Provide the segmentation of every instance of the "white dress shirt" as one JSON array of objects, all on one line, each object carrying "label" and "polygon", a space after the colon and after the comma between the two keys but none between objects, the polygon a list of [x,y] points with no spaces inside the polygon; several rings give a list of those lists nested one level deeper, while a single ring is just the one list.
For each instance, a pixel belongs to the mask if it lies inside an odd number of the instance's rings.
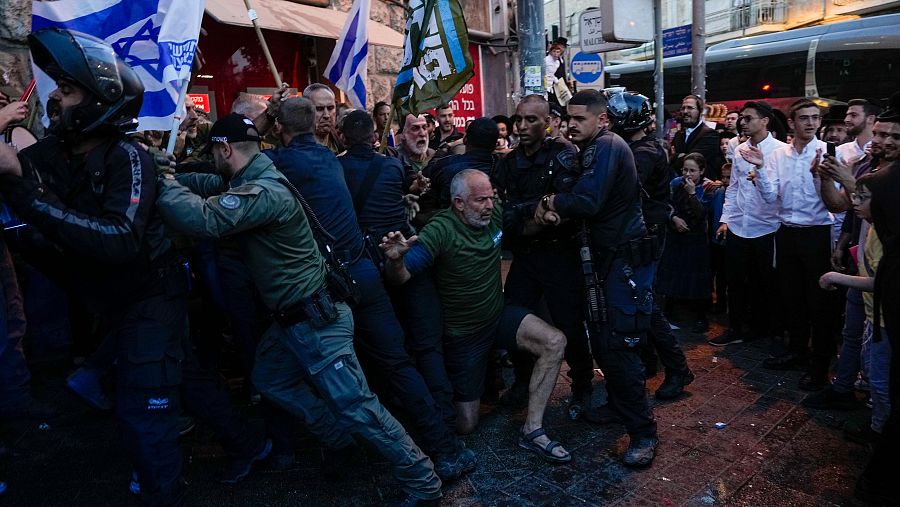
[{"label": "white dress shirt", "polygon": [[870,144],[870,142],[865,144],[864,146],[860,146],[856,140],[836,146],[836,157],[843,165],[853,165],[865,156],[865,150]]},{"label": "white dress shirt", "polygon": [[820,157],[827,153],[826,143],[814,138],[798,153],[792,144],[785,145],[773,151],[771,156],[766,161],[766,173],[773,179],[758,180],[765,188],[762,192],[771,198],[771,191],[776,192],[779,216],[782,223],[788,226],[801,227],[824,225],[832,225],[834,221],[832,214],[827,210],[821,196],[821,179],[813,176],[810,170],[817,151],[820,150]]},{"label": "white dress shirt", "polygon": [[[780,224],[779,216],[773,193],[769,195],[771,202],[766,202],[762,194],[763,186],[747,180],[748,174],[756,168],[741,156],[740,149],[750,147],[751,140],[740,144],[734,151],[730,184],[726,189],[722,215],[719,222],[727,224],[730,231],[741,238],[756,238],[776,231]],[[768,161],[774,151],[786,145],[770,134],[756,146],[763,152],[764,162]],[[757,181],[762,180],[767,182],[772,179],[772,175],[766,175],[763,169],[757,171]]]}]

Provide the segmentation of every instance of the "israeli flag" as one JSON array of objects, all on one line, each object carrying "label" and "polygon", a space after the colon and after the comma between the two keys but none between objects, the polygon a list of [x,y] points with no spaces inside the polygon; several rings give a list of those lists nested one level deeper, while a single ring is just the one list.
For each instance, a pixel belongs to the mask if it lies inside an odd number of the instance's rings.
[{"label": "israeli flag", "polygon": [[366,106],[366,89],[368,45],[367,29],[370,14],[371,0],[355,0],[346,20],[342,33],[336,44],[334,51],[326,68],[324,74],[333,84],[346,93],[350,102],[354,108],[365,110]]},{"label": "israeli flag", "polygon": [[[181,87],[186,86],[190,76],[204,10],[205,0],[33,0],[32,31],[55,26],[92,35],[108,42],[119,56],[137,72],[145,87],[144,99],[139,118],[139,130],[171,130]],[[56,87],[52,79],[34,66],[38,93],[45,104],[48,96]]]}]

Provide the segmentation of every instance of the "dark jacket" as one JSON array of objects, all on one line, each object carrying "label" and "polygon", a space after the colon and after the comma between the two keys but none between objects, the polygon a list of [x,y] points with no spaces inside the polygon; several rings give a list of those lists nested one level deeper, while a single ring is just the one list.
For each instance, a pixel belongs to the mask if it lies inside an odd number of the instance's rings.
[{"label": "dark jacket", "polygon": [[[680,159],[685,155],[696,152],[701,154],[706,160],[706,170],[703,177],[718,181],[721,177],[721,167],[724,163],[724,157],[721,152],[719,133],[702,122],[691,134],[690,138],[685,139],[686,129],[678,131],[673,140],[676,156],[675,164],[680,163]],[[680,174],[680,166],[675,171]]]},{"label": "dark jacket", "polygon": [[408,237],[415,233],[415,229],[408,223],[408,215],[404,199],[404,168],[399,159],[378,154],[369,146],[355,145],[348,148],[346,153],[337,158],[341,164],[348,189],[352,197],[354,207],[360,228],[378,241],[386,232],[399,231]]},{"label": "dark jacket", "polygon": [[668,164],[668,158],[664,149],[654,137],[647,136],[629,144],[634,156],[636,167],[643,190],[642,195],[642,211],[646,225],[668,224],[673,211],[672,207],[669,203],[669,194],[670,172]]},{"label": "dark jacket", "polygon": [[627,143],[619,136],[604,130],[583,150],[577,155],[581,173],[571,191],[557,194],[554,201],[554,207],[562,218],[584,218],[589,220],[592,244],[596,250],[603,251],[641,237],[647,233],[641,211],[641,200],[639,192],[639,183],[633,155]]},{"label": "dark jacket", "polygon": [[569,178],[568,182],[563,181],[566,176],[571,176],[576,169],[577,161],[577,152],[570,143],[549,138],[544,140],[540,149],[529,157],[521,146],[506,155],[495,167],[492,180],[503,203],[504,216],[503,221],[504,234],[503,239],[505,247],[514,250],[522,248],[544,248],[573,247],[578,228],[578,221],[570,221],[555,227],[544,228],[540,233],[530,236],[522,236],[526,222],[533,217],[538,203],[544,195],[570,190],[578,178]]},{"label": "dark jacket", "polygon": [[340,258],[357,256],[362,249],[363,239],[353,207],[352,200],[344,178],[343,169],[336,157],[327,147],[318,144],[312,134],[300,134],[292,139],[288,146],[275,150],[268,150],[264,152],[272,159],[277,169],[298,189],[315,213],[325,230],[335,238],[335,247]]},{"label": "dark jacket", "polygon": [[126,137],[112,137],[85,155],[67,156],[57,138],[51,136],[19,152],[23,177],[0,176],[0,188],[14,212],[39,232],[23,245],[32,262],[66,288],[75,291],[90,311],[104,314],[121,308],[126,304],[161,292],[158,269],[174,258],[171,242],[165,236],[162,222],[155,207],[157,178],[155,166],[147,153]]}]

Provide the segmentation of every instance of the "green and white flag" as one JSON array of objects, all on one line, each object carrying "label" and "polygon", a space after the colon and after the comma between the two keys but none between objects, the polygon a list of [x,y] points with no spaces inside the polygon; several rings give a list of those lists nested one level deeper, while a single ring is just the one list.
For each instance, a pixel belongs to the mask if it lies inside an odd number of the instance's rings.
[{"label": "green and white flag", "polygon": [[394,88],[393,101],[402,118],[407,113],[418,114],[428,109],[447,103],[473,75],[473,63],[468,48],[468,32],[459,0],[411,0],[409,5],[411,13],[407,23],[403,62]]}]

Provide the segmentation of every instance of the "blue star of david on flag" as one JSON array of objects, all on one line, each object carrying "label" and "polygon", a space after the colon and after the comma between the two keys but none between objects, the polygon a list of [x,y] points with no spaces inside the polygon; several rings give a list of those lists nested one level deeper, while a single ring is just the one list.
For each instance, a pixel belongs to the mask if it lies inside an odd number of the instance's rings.
[{"label": "blue star of david on flag", "polygon": [[[176,110],[180,89],[189,79],[204,9],[204,0],[57,0],[51,1],[33,0],[32,30],[55,26],[92,35],[108,42],[119,56],[138,73],[145,87],[144,99],[139,118],[139,130],[170,130]],[[52,80],[35,67],[38,92],[44,102],[55,86]]]}]

